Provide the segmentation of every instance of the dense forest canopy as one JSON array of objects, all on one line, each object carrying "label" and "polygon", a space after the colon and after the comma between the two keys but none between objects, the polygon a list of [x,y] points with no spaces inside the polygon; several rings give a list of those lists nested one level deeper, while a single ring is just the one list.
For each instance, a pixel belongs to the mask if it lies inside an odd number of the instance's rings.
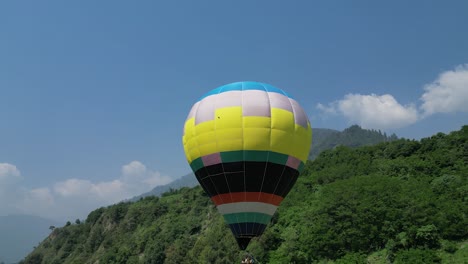
[{"label": "dense forest canopy", "polygon": [[[468,126],[463,126],[460,130],[447,134],[440,133],[420,140],[395,139],[375,145],[356,148],[340,146],[324,151],[314,161],[309,161],[293,189],[278,209],[262,237],[253,240],[248,249],[256,258],[259,263],[466,263],[468,256]],[[22,263],[238,263],[243,255],[238,249],[232,234],[209,199],[200,187],[171,190],[160,197],[145,197],[136,202],[121,203],[91,212],[85,221],[77,221],[55,229]]]}]

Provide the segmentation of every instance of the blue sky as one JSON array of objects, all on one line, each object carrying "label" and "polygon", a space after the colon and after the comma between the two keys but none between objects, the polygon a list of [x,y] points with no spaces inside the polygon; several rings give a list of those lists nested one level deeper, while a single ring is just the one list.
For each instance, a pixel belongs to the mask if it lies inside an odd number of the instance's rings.
[{"label": "blue sky", "polygon": [[299,101],[309,116],[313,127],[343,129],[355,123],[368,128],[380,129],[403,137],[418,138],[459,129],[468,119],[468,56],[468,2],[464,1],[220,1],[188,1],[1,1],[0,6],[0,197],[0,214],[27,213],[59,219],[83,217],[94,208],[136,195],[188,173],[190,169],[185,160],[181,140],[183,123],[193,103],[204,93],[226,83],[247,80],[266,82],[287,91]]}]

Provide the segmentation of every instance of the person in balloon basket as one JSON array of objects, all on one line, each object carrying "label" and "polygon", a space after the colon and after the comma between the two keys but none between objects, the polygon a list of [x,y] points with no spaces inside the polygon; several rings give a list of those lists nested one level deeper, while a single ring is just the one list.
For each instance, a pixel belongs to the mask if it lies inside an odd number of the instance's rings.
[{"label": "person in balloon basket", "polygon": [[247,256],[244,258],[245,259],[241,261],[241,264],[246,264],[255,263],[253,262],[255,261]]}]

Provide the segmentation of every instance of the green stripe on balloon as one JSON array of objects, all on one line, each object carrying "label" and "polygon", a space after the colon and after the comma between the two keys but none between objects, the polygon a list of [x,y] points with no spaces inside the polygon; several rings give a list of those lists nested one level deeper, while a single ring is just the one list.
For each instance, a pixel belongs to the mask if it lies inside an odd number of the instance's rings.
[{"label": "green stripe on balloon", "polygon": [[[244,150],[238,151],[220,152],[221,159],[223,163],[235,162],[244,161],[265,162],[269,162],[282,165],[286,165],[289,156],[285,154],[269,151]],[[192,161],[190,165],[193,171],[195,172],[204,167],[205,167],[202,160],[202,156]],[[302,171],[304,165],[301,161],[299,166],[298,171]]]},{"label": "green stripe on balloon", "polygon": [[224,218],[228,224],[245,223],[243,222],[259,223],[267,225],[270,221],[271,220],[271,216],[267,214],[258,213],[254,212],[241,212],[243,213],[239,213],[227,214],[223,215]]},{"label": "green stripe on balloon", "polygon": [[194,160],[190,163],[190,165],[194,173],[195,172],[199,170],[199,169],[204,167],[204,165],[201,157],[199,158],[198,158]]},{"label": "green stripe on balloon", "polygon": [[303,169],[305,165],[302,161],[299,165],[298,169],[296,169],[300,172],[302,172]]}]

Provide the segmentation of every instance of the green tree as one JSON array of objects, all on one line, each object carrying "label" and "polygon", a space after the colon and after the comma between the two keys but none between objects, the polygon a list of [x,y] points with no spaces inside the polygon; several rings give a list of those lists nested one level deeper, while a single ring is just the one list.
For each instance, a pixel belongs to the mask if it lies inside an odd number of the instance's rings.
[{"label": "green tree", "polygon": [[441,261],[440,257],[438,257],[435,251],[426,249],[407,249],[409,250],[404,250],[397,252],[396,257],[394,263],[397,264],[409,264],[407,263],[416,264],[425,264],[440,263]]}]

